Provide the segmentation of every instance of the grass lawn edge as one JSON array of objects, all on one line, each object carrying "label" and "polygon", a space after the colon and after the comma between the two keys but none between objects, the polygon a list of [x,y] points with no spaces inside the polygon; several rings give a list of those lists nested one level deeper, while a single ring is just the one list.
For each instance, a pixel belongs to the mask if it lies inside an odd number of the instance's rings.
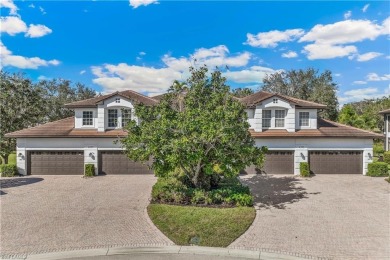
[{"label": "grass lawn edge", "polygon": [[150,203],[147,208],[148,215],[153,224],[166,236],[177,245],[195,245],[213,247],[227,247],[233,242],[247,231],[252,224],[256,217],[256,211],[254,207],[217,208],[213,207],[206,207],[186,206],[162,204],[158,204]]}]

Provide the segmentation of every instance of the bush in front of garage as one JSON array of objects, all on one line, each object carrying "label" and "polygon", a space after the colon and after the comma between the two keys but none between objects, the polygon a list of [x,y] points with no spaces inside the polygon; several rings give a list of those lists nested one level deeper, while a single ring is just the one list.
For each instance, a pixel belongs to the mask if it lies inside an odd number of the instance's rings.
[{"label": "bush in front of garage", "polygon": [[303,177],[309,177],[310,175],[310,170],[309,163],[307,162],[300,162],[300,175]]},{"label": "bush in front of garage", "polygon": [[387,151],[383,153],[383,160],[385,163],[390,164],[390,151]]},{"label": "bush in front of garage", "polygon": [[85,167],[85,174],[83,174],[87,177],[91,177],[95,175],[95,169],[94,164],[86,164]]},{"label": "bush in front of garage", "polygon": [[160,177],[152,189],[152,202],[155,203],[178,204],[184,205],[205,206],[236,207],[234,206],[253,206],[253,198],[248,187],[241,184],[237,178],[225,178],[221,180],[217,187],[215,187],[210,190],[206,190],[187,186],[179,179],[170,177],[164,178]]},{"label": "bush in front of garage", "polygon": [[367,176],[376,177],[384,177],[389,176],[388,169],[388,164],[384,162],[374,162],[368,164],[368,169]]},{"label": "bush in front of garage", "polygon": [[1,177],[12,177],[18,174],[17,167],[16,165],[12,164],[7,164],[5,165],[0,165],[0,169]]}]

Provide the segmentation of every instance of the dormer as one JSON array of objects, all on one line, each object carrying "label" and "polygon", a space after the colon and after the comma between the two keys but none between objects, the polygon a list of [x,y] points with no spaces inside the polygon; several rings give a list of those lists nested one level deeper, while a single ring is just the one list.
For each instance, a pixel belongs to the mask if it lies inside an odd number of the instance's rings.
[{"label": "dormer", "polygon": [[246,106],[246,111],[248,116],[248,120],[250,124],[250,128],[255,130],[257,132],[272,130],[284,130],[288,132],[294,132],[299,129],[317,129],[317,110],[320,109],[326,108],[325,105],[289,97],[282,95],[260,91],[239,100]]},{"label": "dormer", "polygon": [[99,133],[108,130],[121,129],[131,120],[139,121],[138,120],[134,112],[135,104],[140,103],[147,105],[153,105],[158,102],[155,100],[130,90],[118,92],[89,99],[66,104],[65,107],[74,109],[75,113],[75,129],[97,129]]}]

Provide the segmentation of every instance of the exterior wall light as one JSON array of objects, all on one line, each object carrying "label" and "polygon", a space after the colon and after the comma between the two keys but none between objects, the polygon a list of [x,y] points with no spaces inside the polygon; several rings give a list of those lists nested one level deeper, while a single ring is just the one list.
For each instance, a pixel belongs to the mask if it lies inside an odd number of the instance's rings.
[{"label": "exterior wall light", "polygon": [[300,153],[301,158],[304,160],[305,160],[305,155],[302,153]]},{"label": "exterior wall light", "polygon": [[89,155],[90,157],[94,157],[94,153],[92,152],[90,152]]},{"label": "exterior wall light", "polygon": [[20,153],[19,152],[18,157],[22,157],[23,155],[24,154]]}]

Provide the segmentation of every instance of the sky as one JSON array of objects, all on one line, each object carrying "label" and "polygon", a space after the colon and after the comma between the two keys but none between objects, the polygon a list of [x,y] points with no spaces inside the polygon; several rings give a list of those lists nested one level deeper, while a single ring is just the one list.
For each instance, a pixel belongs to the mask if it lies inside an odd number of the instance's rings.
[{"label": "sky", "polygon": [[334,82],[338,83],[338,96],[340,104],[390,95],[390,1],[272,1],[171,1],[159,0],[101,1],[22,1],[0,0],[1,17],[0,64],[3,70],[9,72],[23,72],[34,81],[46,79],[61,78],[83,83],[101,93],[108,93],[130,89],[152,96],[165,92],[174,80],[186,80],[189,66],[199,67],[205,63],[210,69],[221,68],[231,88],[246,87],[258,90],[267,74],[294,69],[316,68],[321,72],[328,70],[332,71]]}]

